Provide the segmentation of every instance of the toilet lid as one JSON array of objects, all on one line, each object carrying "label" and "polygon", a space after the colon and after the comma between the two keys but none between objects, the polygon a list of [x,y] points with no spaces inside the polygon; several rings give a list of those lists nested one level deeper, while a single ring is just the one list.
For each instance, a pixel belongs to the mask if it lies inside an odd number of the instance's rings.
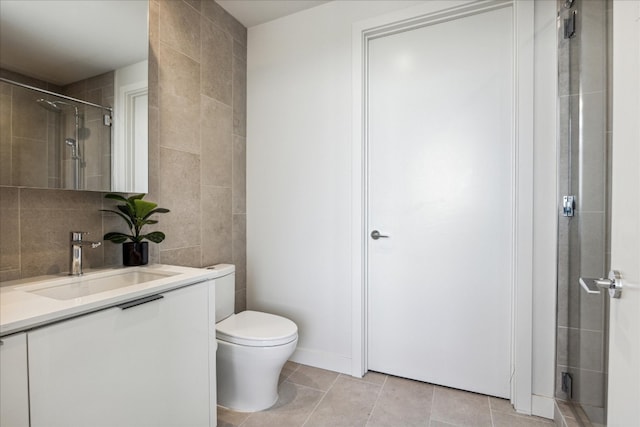
[{"label": "toilet lid", "polygon": [[290,320],[283,317],[271,314],[253,311],[245,311],[240,313],[232,315],[216,324],[216,338],[231,343],[248,346],[261,347],[268,347],[282,345],[292,342],[297,338],[297,327],[295,323]]}]

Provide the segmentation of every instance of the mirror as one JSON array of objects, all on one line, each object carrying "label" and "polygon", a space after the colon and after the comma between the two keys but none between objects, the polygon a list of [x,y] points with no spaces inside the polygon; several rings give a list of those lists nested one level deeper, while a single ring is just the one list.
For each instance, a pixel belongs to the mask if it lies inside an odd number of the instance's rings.
[{"label": "mirror", "polygon": [[0,5],[0,185],[37,188],[57,188],[96,191],[147,192],[147,158],[148,0],[96,0],[88,1],[66,0],[1,0]]}]

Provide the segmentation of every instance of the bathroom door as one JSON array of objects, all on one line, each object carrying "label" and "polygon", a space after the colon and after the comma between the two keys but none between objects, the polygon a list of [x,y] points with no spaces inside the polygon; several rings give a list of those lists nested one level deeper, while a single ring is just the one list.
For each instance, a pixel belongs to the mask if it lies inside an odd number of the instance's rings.
[{"label": "bathroom door", "polygon": [[368,369],[446,386],[503,397],[510,397],[511,328],[514,246],[515,169],[514,128],[514,69],[512,8],[501,8],[458,17],[373,39],[368,45],[368,234]]}]

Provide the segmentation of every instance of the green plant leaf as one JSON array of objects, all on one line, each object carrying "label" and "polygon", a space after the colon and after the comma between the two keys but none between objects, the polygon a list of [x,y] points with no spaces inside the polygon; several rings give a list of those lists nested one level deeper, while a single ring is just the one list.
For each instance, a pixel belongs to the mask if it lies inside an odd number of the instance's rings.
[{"label": "green plant leaf", "polygon": [[135,223],[135,219],[136,217],[134,212],[129,205],[117,205],[116,207],[125,215],[127,216],[132,223]]},{"label": "green plant leaf", "polygon": [[164,233],[159,231],[155,231],[155,232],[150,233],[139,237],[142,239],[147,239],[155,243],[159,243],[163,241],[165,239],[165,235]]},{"label": "green plant leaf", "polygon": [[154,209],[147,213],[143,218],[143,219],[147,219],[150,216],[157,213],[167,213],[171,211],[169,209],[161,208],[156,208],[158,209]]},{"label": "green plant leaf", "polygon": [[146,239],[156,243],[162,242],[165,238],[165,233],[158,231],[152,232],[145,235],[141,234],[141,229],[148,224],[158,224],[157,220],[148,218],[154,214],[166,213],[170,210],[163,208],[158,208],[156,203],[142,200],[145,194],[138,194],[125,198],[117,194],[110,193],[104,196],[110,199],[117,200],[125,204],[116,205],[117,211],[113,210],[101,209],[101,211],[114,213],[124,219],[131,231],[132,235],[116,232],[108,233],[104,235],[105,240],[110,240],[116,243],[122,243],[128,240],[135,242],[139,242]]},{"label": "green plant leaf", "polygon": [[108,232],[110,233],[106,233],[103,237],[104,240],[109,240],[113,242],[114,243],[123,243],[130,238],[133,242],[134,241],[134,237],[123,233],[117,232]]},{"label": "green plant leaf", "polygon": [[135,214],[136,218],[144,219],[157,207],[156,203],[146,201],[138,199],[134,200]]},{"label": "green plant leaf", "polygon": [[105,195],[105,198],[110,199],[118,200],[119,201],[127,203],[127,199],[120,195],[112,193],[110,193]]}]

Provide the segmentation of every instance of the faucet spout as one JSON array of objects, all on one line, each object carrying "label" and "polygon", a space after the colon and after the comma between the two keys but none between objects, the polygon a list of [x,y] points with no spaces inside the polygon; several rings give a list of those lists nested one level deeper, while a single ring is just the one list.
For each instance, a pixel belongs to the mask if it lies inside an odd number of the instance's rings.
[{"label": "faucet spout", "polygon": [[83,274],[82,267],[82,248],[86,246],[90,246],[92,248],[96,248],[100,246],[102,242],[98,242],[84,241],[82,236],[89,233],[85,232],[71,232],[71,251],[70,266],[69,275],[75,276],[79,276]]}]

